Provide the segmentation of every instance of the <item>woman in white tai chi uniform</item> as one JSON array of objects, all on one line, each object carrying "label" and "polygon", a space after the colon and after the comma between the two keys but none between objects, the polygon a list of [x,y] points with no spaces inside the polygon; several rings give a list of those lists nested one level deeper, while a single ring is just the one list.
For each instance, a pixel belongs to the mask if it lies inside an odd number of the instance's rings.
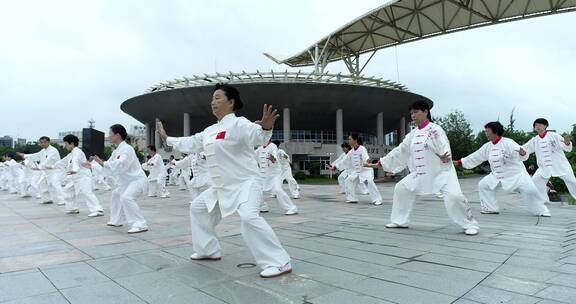
[{"label": "woman in white tai chi uniform", "polygon": [[[103,173],[112,176],[116,176],[118,185],[111,193],[110,218],[108,226],[118,227],[122,226],[122,213],[131,227],[127,233],[138,233],[148,231],[148,226],[136,201],[140,197],[147,191],[148,181],[133,147],[126,143],[127,133],[126,129],[122,125],[117,124],[110,126],[109,137],[110,143],[117,146],[107,161],[101,160],[97,155],[90,157],[103,167]],[[90,168],[90,163],[86,162],[83,166]]]},{"label": "woman in white tai chi uniform", "polygon": [[499,206],[496,197],[496,188],[500,185],[503,190],[509,192],[517,191],[521,193],[523,199],[528,205],[529,210],[535,215],[549,217],[550,213],[544,204],[545,200],[538,192],[525,167],[523,161],[527,159],[528,155],[524,149],[513,140],[502,136],[504,131],[502,124],[498,122],[489,122],[485,127],[485,132],[489,141],[485,144],[477,151],[455,162],[455,164],[463,167],[469,169],[476,167],[486,161],[490,163],[491,173],[480,180],[478,185],[481,207],[481,213],[486,214],[499,214]]},{"label": "woman in white tai chi uniform", "polygon": [[167,171],[162,158],[160,154],[156,152],[156,147],[153,145],[148,146],[148,153],[150,157],[145,164],[141,165],[143,169],[149,171],[148,180],[148,197],[157,197],[166,198],[169,196],[169,192],[167,191],[166,186]]},{"label": "woman in white tai chi uniform", "polygon": [[521,147],[529,154],[535,152],[538,168],[532,177],[532,179],[537,189],[545,201],[549,201],[546,185],[551,177],[559,177],[564,181],[571,196],[576,199],[576,178],[570,164],[565,155],[565,152],[571,152],[573,147],[571,139],[568,135],[564,137],[554,132],[546,131],[549,125],[547,120],[543,118],[537,118],[533,124],[533,128],[538,134]]},{"label": "woman in white tai chi uniform", "polygon": [[280,147],[280,141],[276,140],[272,142],[278,147],[278,157],[279,157],[278,161],[280,165],[282,173],[281,172],[282,183],[285,179],[288,184],[289,190],[293,199],[300,199],[300,188],[292,173],[291,162],[289,155],[282,149]]},{"label": "woman in white tai chi uniform", "polygon": [[430,107],[426,101],[417,101],[409,107],[412,119],[418,127],[407,134],[402,143],[391,151],[376,164],[366,164],[372,167],[380,166],[387,172],[398,172],[400,168],[408,167],[410,173],[395,185],[394,191],[391,223],[387,224],[386,228],[408,228],[410,217],[417,195],[421,195],[442,193],[447,214],[456,224],[463,228],[466,235],[474,235],[478,234],[479,226],[472,214],[471,207],[461,190],[454,166],[451,161],[451,150],[447,136],[441,127],[431,122]]},{"label": "woman in white tai chi uniform", "polygon": [[263,115],[260,121],[252,122],[243,117],[237,117],[234,112],[243,106],[238,90],[230,85],[218,84],[214,90],[211,105],[212,111],[218,122],[193,136],[177,138],[167,136],[162,124],[159,120],[156,127],[162,140],[184,153],[194,153],[205,152],[212,185],[190,204],[191,226],[194,252],[190,258],[194,260],[221,260],[222,251],[216,236],[215,227],[222,218],[238,212],[241,220],[241,230],[244,240],[252,253],[257,263],[263,270],[259,275],[265,278],[279,276],[292,271],[289,255],[283,248],[273,230],[259,213],[262,191],[258,166],[254,154],[254,147],[264,144],[271,136],[274,123],[279,116],[271,106],[264,105]]},{"label": "woman in white tai chi uniform", "polygon": [[343,161],[349,161],[351,167],[345,183],[346,187],[346,203],[357,203],[358,201],[356,191],[359,184],[366,183],[372,201],[374,205],[382,205],[382,197],[374,182],[374,170],[365,166],[365,165],[369,160],[369,155],[361,140],[357,134],[351,134],[348,139],[348,143],[353,148],[346,155]]}]

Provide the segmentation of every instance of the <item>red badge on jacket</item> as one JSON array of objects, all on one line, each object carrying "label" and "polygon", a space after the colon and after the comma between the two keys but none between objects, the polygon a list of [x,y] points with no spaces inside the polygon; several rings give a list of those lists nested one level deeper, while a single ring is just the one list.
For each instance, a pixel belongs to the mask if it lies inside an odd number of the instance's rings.
[{"label": "red badge on jacket", "polygon": [[219,139],[225,139],[226,131],[221,131],[223,132],[219,132],[216,137],[217,141]]}]

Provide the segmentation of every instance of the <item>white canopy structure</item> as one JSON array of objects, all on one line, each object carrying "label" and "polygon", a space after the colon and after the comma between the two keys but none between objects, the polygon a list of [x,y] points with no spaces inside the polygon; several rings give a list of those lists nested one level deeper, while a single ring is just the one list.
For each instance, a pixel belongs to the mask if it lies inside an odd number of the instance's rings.
[{"label": "white canopy structure", "polygon": [[[356,19],[320,40],[305,50],[288,58],[281,58],[265,53],[265,55],[279,64],[286,64],[292,67],[315,66],[315,73],[323,73],[324,69],[329,62],[343,60],[352,75],[358,77],[377,50],[401,44],[437,36],[470,29],[529,18],[576,11],[576,0],[388,0],[381,6]],[[360,61],[360,54],[372,53],[362,65]]]}]

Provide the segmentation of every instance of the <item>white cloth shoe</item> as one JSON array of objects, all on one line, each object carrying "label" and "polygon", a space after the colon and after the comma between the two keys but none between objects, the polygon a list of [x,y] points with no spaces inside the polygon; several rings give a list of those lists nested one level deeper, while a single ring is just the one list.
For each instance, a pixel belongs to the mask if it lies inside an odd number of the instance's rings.
[{"label": "white cloth shoe", "polygon": [[466,229],[464,233],[467,235],[471,236],[476,235],[477,235],[479,231],[477,230],[479,229],[473,228],[469,228],[467,229]]},{"label": "white cloth shoe", "polygon": [[289,210],[285,212],[285,215],[294,215],[298,214],[298,211],[296,210]]},{"label": "white cloth shoe", "polygon": [[483,210],[479,212],[482,214],[492,214],[496,215],[494,214],[499,214],[499,211],[493,211]]},{"label": "white cloth shoe", "polygon": [[56,204],[60,206],[65,205],[66,205],[66,202],[57,202]]},{"label": "white cloth shoe", "polygon": [[379,206],[383,204],[381,201],[377,201],[373,203],[374,205]]},{"label": "white cloth shoe", "polygon": [[100,211],[93,212],[89,214],[88,213],[88,217],[94,217],[103,216],[104,214],[104,212],[100,210]]},{"label": "white cloth shoe", "polygon": [[146,227],[133,227],[127,231],[127,233],[132,234],[144,232],[148,231],[148,228]]},{"label": "white cloth shoe", "polygon": [[190,257],[191,260],[201,260],[214,261],[218,261],[222,259],[222,256],[218,255],[209,256],[205,255],[200,255],[196,253],[193,253]]},{"label": "white cloth shoe", "polygon": [[69,214],[78,214],[80,213],[79,209],[71,209],[73,210],[68,210],[64,213]]},{"label": "white cloth shoe", "polygon": [[121,227],[124,225],[122,224],[115,224],[111,222],[109,222],[108,221],[107,226],[116,227]]},{"label": "white cloth shoe", "polygon": [[54,202],[50,200],[47,201],[43,201],[39,204],[51,204]]},{"label": "white cloth shoe", "polygon": [[551,217],[551,215],[549,211],[547,211],[543,212],[540,216],[545,217]]},{"label": "white cloth shoe", "polygon": [[260,275],[263,278],[270,278],[277,277],[282,275],[287,274],[292,272],[292,267],[290,262],[289,262],[283,266],[279,267],[268,267],[261,272]]},{"label": "white cloth shoe", "polygon": [[410,226],[406,225],[401,225],[394,223],[390,223],[385,225],[386,228],[407,228]]}]

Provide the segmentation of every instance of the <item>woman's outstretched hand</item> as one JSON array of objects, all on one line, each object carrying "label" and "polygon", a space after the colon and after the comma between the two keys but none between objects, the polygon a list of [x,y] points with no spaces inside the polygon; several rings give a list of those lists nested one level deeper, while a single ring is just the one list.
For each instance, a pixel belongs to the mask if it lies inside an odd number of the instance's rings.
[{"label": "woman's outstretched hand", "polygon": [[254,123],[261,125],[264,130],[272,130],[275,122],[280,116],[277,112],[276,108],[275,110],[271,105],[264,104],[262,118]]}]

